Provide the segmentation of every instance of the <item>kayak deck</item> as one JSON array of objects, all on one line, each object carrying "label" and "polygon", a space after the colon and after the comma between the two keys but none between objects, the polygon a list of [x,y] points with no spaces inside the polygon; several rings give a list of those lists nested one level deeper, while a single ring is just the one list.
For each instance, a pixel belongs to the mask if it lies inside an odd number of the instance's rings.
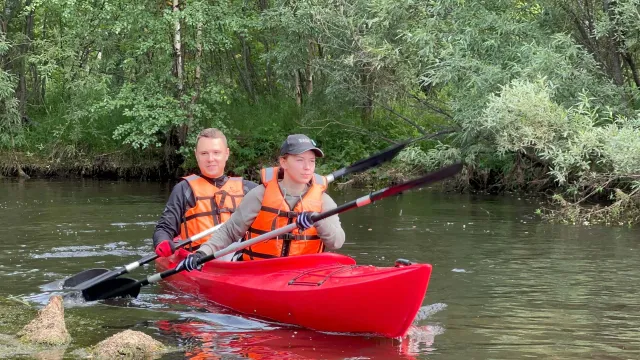
[{"label": "kayak deck", "polygon": [[[431,272],[431,264],[415,264],[397,267],[377,267],[369,265],[357,265],[354,259],[347,256],[331,253],[317,254],[255,261],[233,262],[213,261],[206,263],[201,271],[181,272],[166,279],[170,285],[182,291],[250,316],[325,332],[377,334],[387,337],[401,337],[405,335],[421,305],[426,292]],[[155,260],[160,272],[172,268],[188,253],[181,251],[171,257]]]}]

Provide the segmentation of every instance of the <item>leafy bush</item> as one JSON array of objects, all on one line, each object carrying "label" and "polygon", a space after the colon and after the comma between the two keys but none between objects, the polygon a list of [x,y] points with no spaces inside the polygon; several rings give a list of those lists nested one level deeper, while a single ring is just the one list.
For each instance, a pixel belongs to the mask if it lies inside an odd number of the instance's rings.
[{"label": "leafy bush", "polygon": [[[18,101],[14,95],[14,91],[16,84],[16,79],[12,75],[0,68],[0,147],[7,148],[12,150],[18,145],[24,141],[21,121],[18,109]],[[9,47],[8,43],[4,39],[4,35],[0,33],[0,57],[8,51]]]}]

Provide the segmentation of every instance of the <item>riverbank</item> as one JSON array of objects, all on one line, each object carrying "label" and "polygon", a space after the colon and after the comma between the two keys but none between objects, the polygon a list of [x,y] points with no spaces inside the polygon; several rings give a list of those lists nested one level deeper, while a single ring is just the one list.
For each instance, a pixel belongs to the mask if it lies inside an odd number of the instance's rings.
[{"label": "riverbank", "polygon": [[[615,187],[599,189],[600,195],[597,201],[571,200],[562,195],[567,193],[565,188],[538,185],[553,183],[550,178],[529,182],[514,178],[512,174],[502,175],[491,172],[480,172],[467,168],[458,176],[433,185],[439,190],[446,192],[452,191],[466,193],[500,194],[515,192],[525,196],[539,198],[544,205],[535,212],[546,222],[580,225],[601,224],[619,226],[631,226],[640,223],[640,194],[637,189],[628,191]],[[192,166],[178,166],[169,171],[169,166],[157,152],[146,151],[135,153],[128,151],[115,151],[110,153],[69,157],[53,157],[45,158],[24,152],[0,153],[0,176],[26,178],[89,178],[114,180],[173,181],[186,174],[198,171]],[[425,173],[425,169],[413,168],[401,160],[380,166],[364,173],[355,174],[335,183],[337,189],[354,188],[380,188],[405,181]],[[257,175],[257,169],[262,166],[254,163],[251,168],[245,168],[247,173]],[[254,181],[258,181],[257,176],[244,176]]]},{"label": "riverbank", "polygon": [[78,178],[87,177],[99,179],[128,179],[151,180],[165,180],[170,179],[166,164],[161,161],[158,156],[148,152],[142,152],[136,155],[123,151],[116,151],[109,153],[87,155],[83,154],[71,156],[52,156],[46,157],[27,152],[0,152],[0,176],[9,177],[32,178]]}]

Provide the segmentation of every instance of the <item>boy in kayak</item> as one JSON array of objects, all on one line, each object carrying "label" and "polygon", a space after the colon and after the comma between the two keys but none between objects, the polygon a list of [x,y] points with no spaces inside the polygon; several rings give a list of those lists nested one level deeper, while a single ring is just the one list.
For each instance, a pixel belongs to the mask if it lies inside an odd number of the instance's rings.
[{"label": "boy in kayak", "polygon": [[[254,183],[237,177],[229,177],[225,175],[225,167],[230,153],[225,135],[219,130],[214,128],[209,128],[201,131],[198,136],[196,142],[195,154],[200,173],[187,176],[174,187],[161,217],[156,226],[153,236],[153,242],[156,254],[161,257],[170,256],[175,250],[175,242],[171,240],[178,235],[184,239],[222,223],[229,219],[243,199],[244,195],[258,185]],[[201,243],[206,242],[206,237],[189,244],[186,249],[193,251],[197,249]]]},{"label": "boy in kayak", "polygon": [[200,258],[213,253],[228,246],[240,238],[250,239],[294,222],[298,225],[298,229],[288,234],[256,244],[242,251],[242,260],[256,260],[287,256],[303,255],[322,252],[326,249],[339,249],[346,239],[337,214],[315,223],[310,220],[313,213],[328,211],[338,206],[325,191],[327,183],[325,178],[314,173],[316,159],[325,155],[306,134],[289,135],[281,146],[279,161],[280,167],[261,169],[261,184],[246,194],[241,204],[226,223],[205,242],[201,245],[199,250],[185,258],[179,265],[190,271],[194,270]]}]

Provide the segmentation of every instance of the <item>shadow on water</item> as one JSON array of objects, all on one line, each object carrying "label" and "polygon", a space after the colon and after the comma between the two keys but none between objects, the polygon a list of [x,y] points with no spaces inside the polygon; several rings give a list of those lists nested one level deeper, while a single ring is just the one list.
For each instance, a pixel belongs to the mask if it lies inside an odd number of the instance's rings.
[{"label": "shadow on water", "polygon": [[[316,332],[253,320],[161,286],[145,287],[137,300],[88,304],[66,294],[65,303],[69,330],[74,340],[70,349],[90,346],[119,331],[129,329],[143,331],[180,350],[163,356],[167,359],[191,358],[258,359],[508,359],[531,358],[582,359],[586,358],[613,359],[640,358],[640,283],[638,230],[624,228],[582,227],[543,224],[532,215],[538,206],[534,200],[511,195],[497,197],[438,193],[423,189],[343,214],[340,218],[348,236],[346,245],[339,252],[353,257],[360,263],[390,267],[398,257],[434,265],[428,291],[413,328],[403,341]],[[0,179],[0,225],[4,230],[0,244],[0,296],[20,299],[41,307],[56,290],[56,283],[41,287],[89,268],[114,268],[138,259],[151,251],[151,234],[172,187],[163,184],[101,181],[16,181]],[[363,189],[331,193],[339,204],[363,195]],[[136,270],[130,277],[139,279],[156,271],[153,265]]]}]

